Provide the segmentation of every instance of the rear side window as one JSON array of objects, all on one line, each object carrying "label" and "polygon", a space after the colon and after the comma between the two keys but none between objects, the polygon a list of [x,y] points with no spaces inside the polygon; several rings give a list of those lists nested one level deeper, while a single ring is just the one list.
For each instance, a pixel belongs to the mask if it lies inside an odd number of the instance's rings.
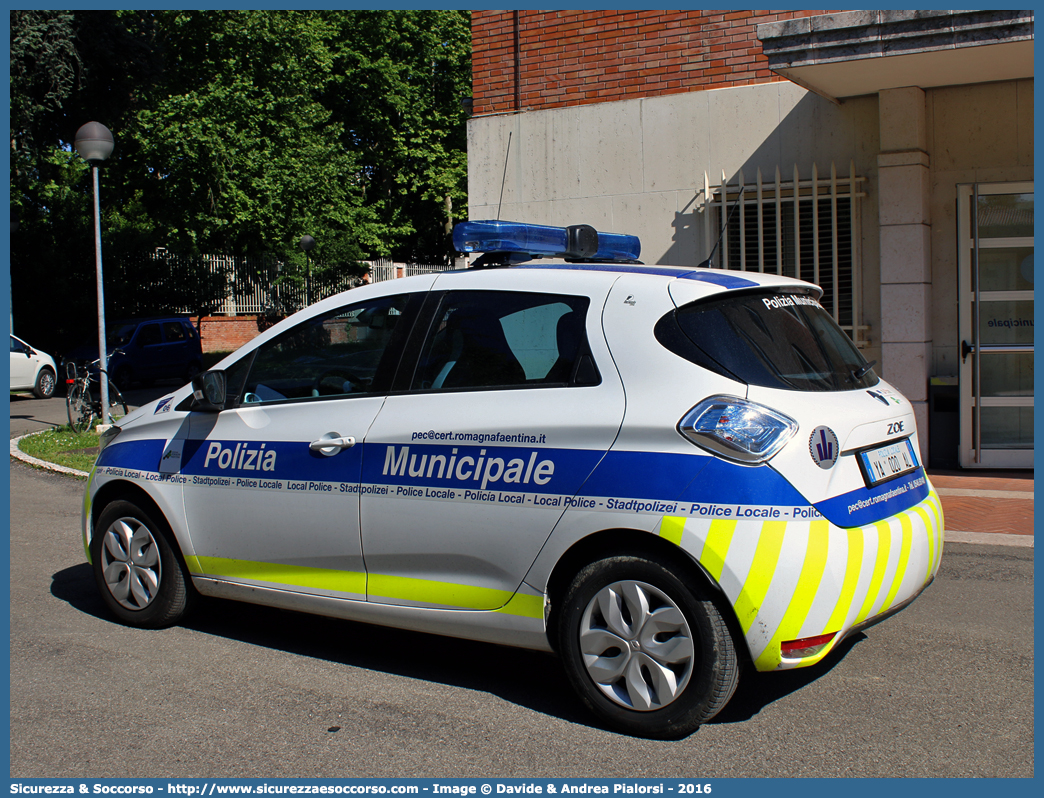
[{"label": "rear side window", "polygon": [[587,345],[585,320],[589,302],[587,297],[500,291],[461,291],[447,293],[440,303],[422,351],[412,386],[413,391],[597,384],[600,380]]},{"label": "rear side window", "polygon": [[768,292],[704,300],[682,307],[662,318],[655,329],[658,340],[671,351],[715,372],[747,384],[779,389],[805,391],[840,391],[872,387],[880,380],[853,343],[815,299],[805,294]]}]

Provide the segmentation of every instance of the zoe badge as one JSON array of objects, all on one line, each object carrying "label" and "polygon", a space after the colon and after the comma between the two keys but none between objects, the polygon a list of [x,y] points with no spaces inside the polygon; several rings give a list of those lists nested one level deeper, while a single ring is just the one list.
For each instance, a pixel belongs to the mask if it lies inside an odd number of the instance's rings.
[{"label": "zoe badge", "polygon": [[829,427],[819,426],[814,429],[810,437],[809,446],[811,456],[816,465],[825,470],[830,469],[836,463],[839,453],[839,443],[835,434]]}]

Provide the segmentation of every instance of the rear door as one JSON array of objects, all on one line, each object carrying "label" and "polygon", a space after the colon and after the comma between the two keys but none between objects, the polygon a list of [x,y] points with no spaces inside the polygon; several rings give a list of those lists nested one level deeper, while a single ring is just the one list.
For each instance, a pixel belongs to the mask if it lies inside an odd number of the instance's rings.
[{"label": "rear door", "polygon": [[159,322],[151,322],[139,325],[133,341],[130,354],[133,355],[134,372],[137,378],[145,380],[156,379],[163,376],[163,337]]},{"label": "rear door", "polygon": [[489,610],[501,607],[511,598],[556,523],[617,435],[625,408],[623,390],[600,329],[601,312],[613,275],[556,274],[552,289],[546,276],[520,271],[470,275],[465,290],[455,274],[440,276],[429,299],[428,327],[415,358],[416,365],[385,404],[366,438],[361,504],[363,550],[369,575],[368,600],[379,603]]}]

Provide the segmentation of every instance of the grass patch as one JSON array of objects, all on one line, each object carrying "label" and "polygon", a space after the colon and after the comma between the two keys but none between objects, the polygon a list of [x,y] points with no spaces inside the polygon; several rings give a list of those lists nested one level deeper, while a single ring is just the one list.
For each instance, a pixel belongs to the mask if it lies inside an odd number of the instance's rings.
[{"label": "grass patch", "polygon": [[87,472],[91,470],[98,455],[99,435],[92,431],[77,433],[68,426],[25,437],[19,443],[19,449],[30,456],[49,462]]}]

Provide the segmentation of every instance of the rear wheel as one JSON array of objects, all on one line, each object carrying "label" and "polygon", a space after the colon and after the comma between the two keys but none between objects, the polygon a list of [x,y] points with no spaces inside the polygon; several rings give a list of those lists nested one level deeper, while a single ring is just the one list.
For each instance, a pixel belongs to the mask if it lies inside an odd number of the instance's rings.
[{"label": "rear wheel", "polygon": [[559,647],[568,677],[585,704],[609,725],[631,734],[659,739],[684,737],[720,711],[732,696],[738,683],[739,663],[731,635],[716,605],[691,578],[669,561],[646,555],[623,555],[597,561],[580,570],[566,594],[559,629]]},{"label": "rear wheel", "polygon": [[172,533],[163,519],[129,501],[119,500],[108,505],[100,515],[90,547],[93,570],[98,587],[107,606],[124,623],[137,627],[158,628],[174,624],[186,613],[191,595],[189,578],[171,544]]},{"label": "rear wheel", "polygon": [[77,382],[69,390],[67,394],[67,413],[70,426],[77,432],[84,432],[89,429],[93,420],[92,398],[89,390],[84,384]]}]

